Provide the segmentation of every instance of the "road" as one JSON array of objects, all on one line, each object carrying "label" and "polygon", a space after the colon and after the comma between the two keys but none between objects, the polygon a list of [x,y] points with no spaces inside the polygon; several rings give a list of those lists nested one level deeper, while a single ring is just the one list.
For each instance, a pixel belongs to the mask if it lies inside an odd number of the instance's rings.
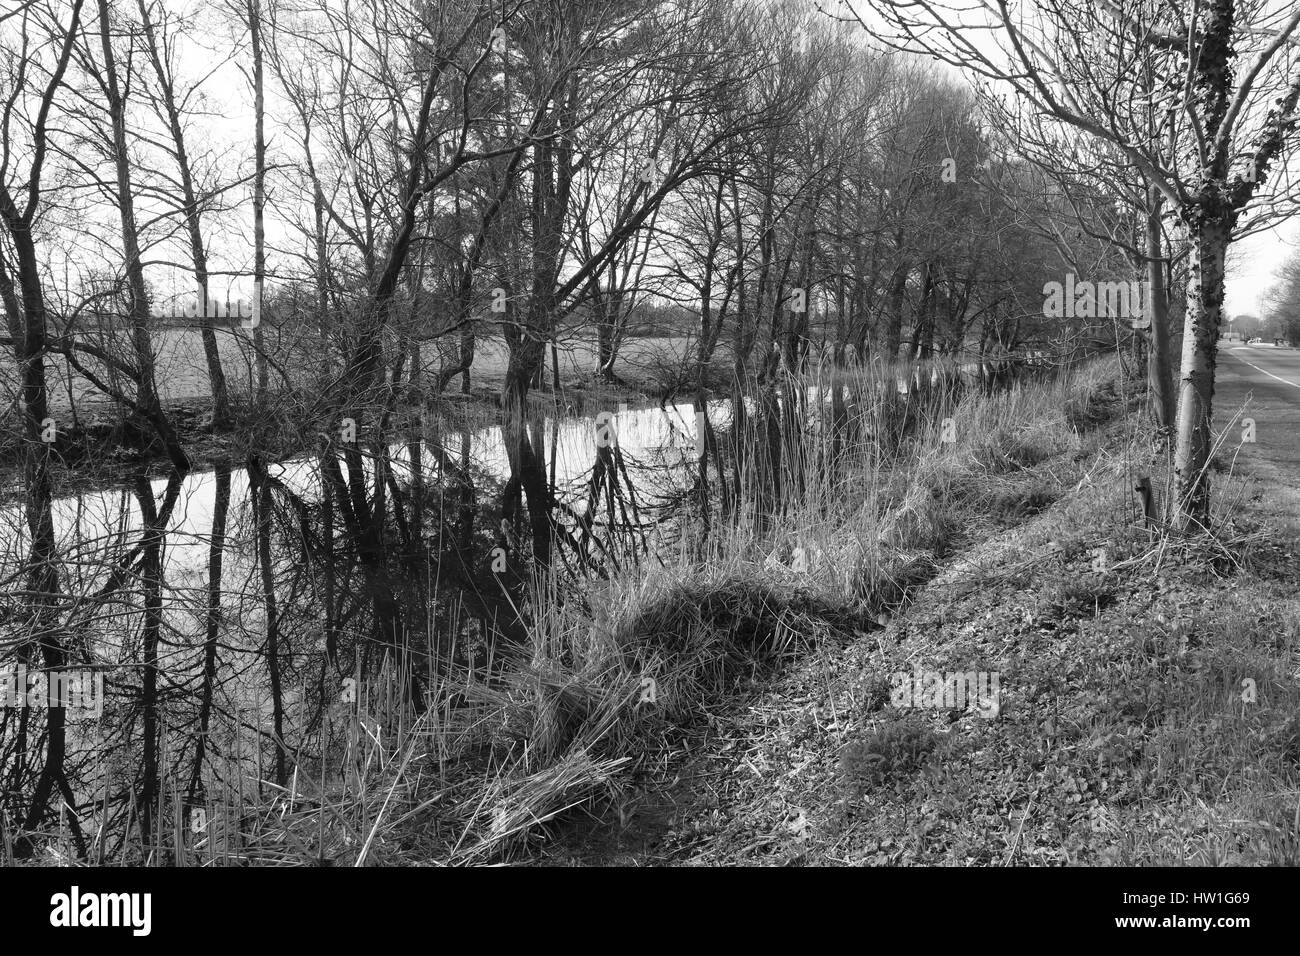
[{"label": "road", "polygon": [[[1300,474],[1300,350],[1259,344],[1247,346],[1225,342],[1220,344],[1214,396],[1215,433],[1230,425],[1235,417],[1254,419],[1255,425],[1255,444],[1242,443],[1238,458],[1243,461],[1263,460],[1293,475]],[[1227,459],[1242,438],[1242,422],[1238,420],[1225,437],[1223,448]]]}]

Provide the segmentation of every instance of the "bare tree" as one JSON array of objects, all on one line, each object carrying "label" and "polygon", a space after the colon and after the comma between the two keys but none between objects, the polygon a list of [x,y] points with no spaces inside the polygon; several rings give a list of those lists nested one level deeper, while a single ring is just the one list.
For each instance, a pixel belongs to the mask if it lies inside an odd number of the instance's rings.
[{"label": "bare tree", "polygon": [[169,457],[178,472],[188,471],[189,463],[179,438],[161,404],[157,388],[152,339],[150,329],[150,301],[145,279],[139,231],[137,226],[131,168],[127,137],[127,107],[118,75],[115,53],[113,48],[109,0],[98,0],[100,49],[103,58],[102,69],[96,67],[88,55],[84,63],[104,91],[111,128],[111,154],[116,174],[115,201],[120,219],[131,335],[137,369],[137,407],[150,420],[163,442]]},{"label": "bare tree", "polygon": [[[1300,69],[1290,48],[1300,25],[1300,11],[1269,11],[1263,4],[1240,8],[1230,0],[1209,0],[1184,7],[1145,0],[1111,0],[1098,4],[1073,0],[1042,0],[1013,8],[1005,3],[962,6],[938,0],[868,0],[871,7],[892,30],[892,41],[902,48],[920,51],[1010,88],[1027,106],[1114,146],[1167,202],[1185,225],[1190,261],[1175,457],[1177,489],[1176,527],[1202,526],[1208,515],[1208,471],[1215,358],[1221,322],[1227,247],[1241,232],[1242,218],[1274,215],[1294,197],[1263,188],[1271,168],[1295,149],[1300,97]],[[1148,134],[1146,102],[1154,102],[1176,117],[1179,151],[1172,163],[1164,142]],[[996,46],[981,42],[992,31]],[[1239,73],[1236,62],[1253,57]]]},{"label": "bare tree", "polygon": [[[15,10],[18,43],[3,65],[11,86],[0,110],[0,214],[14,249],[21,304],[6,294],[5,307],[13,328],[12,310],[21,310],[22,339],[12,342],[20,365],[24,427],[25,511],[30,540],[25,569],[30,610],[29,641],[48,669],[59,669],[67,663],[67,654],[57,622],[61,586],[57,548],[52,516],[51,443],[46,439],[51,424],[45,366],[47,309],[46,298],[33,232],[42,196],[42,176],[49,148],[48,123],[54,100],[63,83],[81,27],[83,0],[72,0],[66,26],[55,19],[45,22],[32,3]],[[45,760],[24,818],[24,829],[33,830],[44,820],[53,793],[70,791],[64,771],[66,728],[62,708],[47,712]],[[15,846],[16,855],[31,855],[31,842],[25,839]],[[34,100],[35,108],[29,114],[19,110],[20,101]],[[26,712],[20,742],[26,742]],[[41,59],[46,60],[44,71],[37,69]],[[19,126],[31,115],[30,126]]]},{"label": "bare tree", "polygon": [[179,178],[180,203],[188,239],[198,297],[200,330],[212,397],[214,427],[225,428],[231,424],[229,393],[216,336],[212,312],[208,305],[212,296],[203,218],[209,195],[201,197],[195,179],[192,155],[185,131],[183,105],[194,92],[194,88],[180,93],[176,76],[174,40],[179,31],[168,31],[169,21],[164,10],[159,24],[155,26],[150,0],[137,0],[147,50],[157,84],[157,92],[153,97],[156,109],[165,121]]}]

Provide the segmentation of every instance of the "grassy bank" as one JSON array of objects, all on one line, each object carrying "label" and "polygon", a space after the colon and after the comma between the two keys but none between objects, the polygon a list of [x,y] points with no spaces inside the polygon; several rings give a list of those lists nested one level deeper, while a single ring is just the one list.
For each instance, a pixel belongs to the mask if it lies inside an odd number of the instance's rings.
[{"label": "grassy bank", "polygon": [[[429,689],[432,706],[419,714],[401,694],[405,675],[384,672],[329,708],[320,737],[346,741],[318,761],[299,754],[287,789],[235,772],[209,791],[201,829],[194,828],[175,791],[160,796],[158,816],[175,822],[152,846],[127,847],[123,862],[373,865],[520,862],[979,864],[1296,862],[1296,766],[1300,751],[1293,680],[1296,637],[1294,493],[1267,471],[1216,477],[1219,536],[1179,542],[1145,529],[1133,487],[1139,473],[1165,483],[1139,412],[1142,396],[1110,362],[989,395],[940,381],[899,394],[869,370],[839,380],[849,398],[840,426],[792,430],[784,438],[785,508],[762,508],[764,476],[742,467],[733,515],[705,526],[692,516],[672,549],[601,580],[543,579],[524,614],[527,638],[502,665],[438,674]],[[900,675],[996,674],[994,700],[899,700]],[[50,833],[49,856],[67,858],[67,834]]]},{"label": "grassy bank", "polygon": [[[1075,438],[1060,427],[1093,403],[1074,402],[1055,423],[1050,412],[1005,451],[1030,450],[1022,467],[969,469],[971,456],[937,460],[920,469],[914,500],[932,528],[942,514],[963,540],[956,554],[882,631],[816,649],[690,737],[640,816],[623,814],[624,827],[578,828],[547,857],[554,861],[722,864],[1011,865],[1296,864],[1300,746],[1295,673],[1300,604],[1295,598],[1297,493],[1266,468],[1217,476],[1218,536],[1187,543],[1165,539],[1141,529],[1132,491],[1136,470],[1160,475],[1138,423],[1126,415]],[[998,715],[990,720],[973,703],[963,708],[896,706],[891,675],[929,672],[998,672],[1000,688]]]}]

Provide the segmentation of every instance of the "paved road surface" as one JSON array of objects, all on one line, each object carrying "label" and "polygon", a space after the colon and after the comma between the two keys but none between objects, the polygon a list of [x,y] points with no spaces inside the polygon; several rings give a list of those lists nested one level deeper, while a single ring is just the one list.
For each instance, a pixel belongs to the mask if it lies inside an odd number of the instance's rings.
[{"label": "paved road surface", "polygon": [[[1300,350],[1259,345],[1224,344],[1219,347],[1214,403],[1216,433],[1228,425],[1236,415],[1255,420],[1255,444],[1242,444],[1238,457],[1241,461],[1262,460],[1294,475],[1300,475]],[[1224,457],[1228,459],[1241,439],[1242,429],[1239,420],[1228,432],[1223,445]]]}]

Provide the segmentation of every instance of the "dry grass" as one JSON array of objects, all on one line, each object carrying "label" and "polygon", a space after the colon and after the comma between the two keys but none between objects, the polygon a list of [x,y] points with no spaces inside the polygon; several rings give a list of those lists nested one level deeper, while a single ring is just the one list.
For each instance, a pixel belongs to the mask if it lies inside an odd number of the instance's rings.
[{"label": "dry grass", "polygon": [[[692,764],[673,773],[713,781],[707,794],[695,793],[655,848],[655,860],[698,864],[807,863],[990,865],[1294,865],[1300,861],[1300,754],[1296,733],[1300,693],[1293,679],[1300,652],[1300,604],[1293,594],[1300,567],[1287,487],[1265,471],[1218,479],[1216,534],[1175,541],[1142,529],[1131,494],[1133,466],[1152,464],[1140,423],[1124,417],[1059,443],[1058,453],[1020,471],[987,470],[987,480],[1052,488],[1055,503],[1011,528],[999,528],[970,493],[949,500],[968,542],[878,639],[822,648],[787,670],[711,729],[717,737],[746,741],[743,766],[727,753],[705,747]],[[918,668],[942,672],[982,670],[1001,674],[997,719],[941,708],[901,709],[891,705],[887,675]],[[937,488],[965,487],[970,474],[957,470],[950,481]]]}]

